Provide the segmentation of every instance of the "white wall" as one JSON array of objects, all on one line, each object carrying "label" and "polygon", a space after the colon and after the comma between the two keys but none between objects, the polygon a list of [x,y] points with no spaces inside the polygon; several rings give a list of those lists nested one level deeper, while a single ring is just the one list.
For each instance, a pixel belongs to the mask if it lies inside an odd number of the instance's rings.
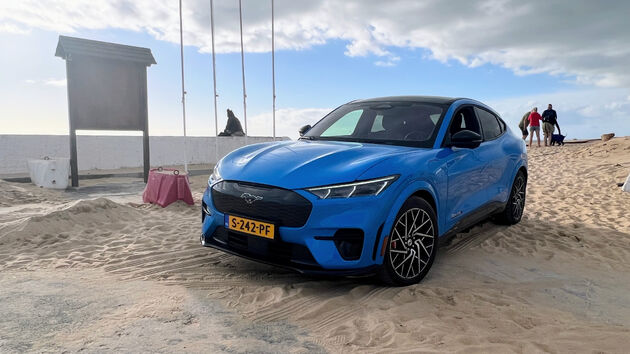
[{"label": "white wall", "polygon": [[[125,167],[141,167],[143,162],[142,149],[142,136],[85,136],[77,136],[78,166],[79,170],[105,169],[115,169]],[[0,135],[0,174],[28,173],[26,160],[41,158],[45,156],[54,157],[69,157],[69,137],[58,135]],[[175,137],[155,136],[150,138],[150,155],[152,167],[183,164],[184,137]],[[189,164],[216,163],[215,152],[215,137],[188,137],[186,141],[187,147],[187,156]],[[219,159],[237,148],[245,145],[245,137],[219,137]],[[272,137],[248,137],[248,144],[272,141]]]}]

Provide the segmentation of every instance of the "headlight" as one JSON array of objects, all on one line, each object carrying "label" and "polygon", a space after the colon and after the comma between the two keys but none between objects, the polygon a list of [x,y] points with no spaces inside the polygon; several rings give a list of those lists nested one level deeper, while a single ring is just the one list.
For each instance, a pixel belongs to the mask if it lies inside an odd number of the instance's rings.
[{"label": "headlight", "polygon": [[218,164],[214,167],[213,171],[208,180],[208,186],[210,186],[214,183],[218,182],[218,181],[222,180],[222,178],[218,170]]},{"label": "headlight", "polygon": [[395,181],[400,176],[396,175],[386,177],[349,183],[326,186],[310,188],[305,189],[321,199],[342,198],[346,198],[364,196],[375,196],[379,194]]}]

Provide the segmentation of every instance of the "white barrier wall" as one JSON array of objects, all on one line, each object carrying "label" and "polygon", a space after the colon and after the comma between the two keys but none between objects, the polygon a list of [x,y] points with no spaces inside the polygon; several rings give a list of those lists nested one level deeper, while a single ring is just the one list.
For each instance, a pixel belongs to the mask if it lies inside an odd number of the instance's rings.
[{"label": "white barrier wall", "polygon": [[[78,164],[79,170],[107,169],[114,169],[126,167],[141,167],[143,159],[142,150],[142,136],[83,136],[77,136]],[[28,173],[27,160],[41,158],[45,156],[54,157],[69,157],[69,137],[60,135],[0,135],[0,174]],[[184,156],[184,138],[180,137],[152,136],[150,140],[150,158],[152,167],[183,164]],[[188,137],[186,141],[187,151],[188,164],[216,164],[215,137]],[[245,137],[219,137],[219,159],[235,149],[245,145]],[[247,137],[248,144],[252,144],[272,141],[272,137]]]}]

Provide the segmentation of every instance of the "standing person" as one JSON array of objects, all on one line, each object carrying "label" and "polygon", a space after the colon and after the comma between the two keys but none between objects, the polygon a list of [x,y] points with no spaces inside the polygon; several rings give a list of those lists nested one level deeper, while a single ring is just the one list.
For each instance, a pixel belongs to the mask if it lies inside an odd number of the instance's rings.
[{"label": "standing person", "polygon": [[557,115],[556,111],[552,109],[552,104],[548,104],[548,109],[544,111],[542,115],[543,123],[543,130],[545,142],[545,146],[550,145],[553,138],[553,134],[556,126],[560,135],[561,131],[557,119]]},{"label": "standing person", "polygon": [[540,138],[540,122],[542,118],[540,114],[537,111],[537,107],[534,107],[528,118],[530,125],[530,141],[529,145],[531,148],[533,141],[533,136],[535,132],[536,134],[538,146],[539,147],[541,147]]},{"label": "standing person", "polygon": [[519,123],[519,128],[522,132],[522,137],[524,142],[529,134],[527,130],[529,124],[529,120],[528,119],[531,112],[529,111],[527,111],[523,116],[520,122]]},{"label": "standing person", "polygon": [[560,128],[557,122],[557,115],[556,111],[552,109],[552,104],[549,104],[547,110],[543,111],[542,118],[543,124],[544,142],[545,146],[551,145],[552,137],[556,125],[560,134]]}]

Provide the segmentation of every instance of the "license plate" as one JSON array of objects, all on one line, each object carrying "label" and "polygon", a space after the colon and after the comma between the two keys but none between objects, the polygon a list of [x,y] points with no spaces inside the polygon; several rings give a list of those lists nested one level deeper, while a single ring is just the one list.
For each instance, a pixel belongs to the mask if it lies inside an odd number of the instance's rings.
[{"label": "license plate", "polygon": [[225,215],[225,227],[231,230],[240,232],[269,239],[274,239],[275,235],[275,228],[274,224],[230,215]]}]

